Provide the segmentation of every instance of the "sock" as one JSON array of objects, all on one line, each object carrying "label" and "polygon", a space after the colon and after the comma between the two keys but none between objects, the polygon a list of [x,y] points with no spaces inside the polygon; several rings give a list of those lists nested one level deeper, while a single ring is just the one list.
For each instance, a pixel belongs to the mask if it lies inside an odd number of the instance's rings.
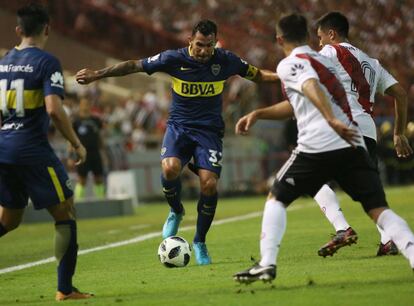
[{"label": "sock", "polygon": [[204,195],[200,193],[200,198],[198,202],[197,208],[198,214],[196,230],[196,233],[194,238],[194,242],[205,242],[206,236],[209,229],[214,218],[215,213],[217,205],[218,196],[217,192],[215,195],[209,196]]},{"label": "sock", "polygon": [[387,243],[392,239],[386,234],[384,230],[381,229],[378,225],[378,224],[376,225],[378,230],[380,234],[380,237],[381,243],[385,245]]},{"label": "sock", "polygon": [[0,237],[4,236],[8,231],[0,222]]},{"label": "sock", "polygon": [[333,190],[329,186],[325,184],[319,191],[314,198],[329,221],[334,227],[336,231],[345,230],[349,228],[350,226],[346,220],[339,205],[339,202]]},{"label": "sock", "polygon": [[261,266],[276,265],[278,253],[280,248],[280,245],[286,229],[287,218],[286,213],[286,209],[283,204],[283,203],[274,199],[270,199],[265,203],[265,207],[263,215],[262,224],[262,230],[260,244],[261,259],[260,264]]},{"label": "sock", "polygon": [[181,202],[181,180],[182,179],[178,178],[174,180],[166,180],[161,174],[161,181],[163,188],[163,192],[168,203],[171,208],[171,210],[175,212],[176,213],[182,213],[183,211],[183,206]]},{"label": "sock", "polygon": [[84,198],[85,194],[85,187],[78,183],[77,183],[75,187],[75,199],[80,199]]},{"label": "sock", "polygon": [[411,241],[404,251],[404,256],[408,258],[409,258],[410,265],[413,270],[414,270],[414,243],[411,243]]},{"label": "sock", "polygon": [[57,260],[58,265],[57,269],[58,279],[58,290],[65,294],[68,294],[72,292],[72,278],[74,274],[76,265],[78,248],[77,241],[77,237],[76,220],[67,220],[65,221],[60,221],[55,223],[56,236],[55,239],[55,256]]},{"label": "sock", "polygon": [[410,262],[411,267],[414,268],[414,234],[410,229],[406,221],[396,214],[390,209],[387,209],[382,212],[378,218],[377,223],[378,226],[385,231],[385,232],[397,246],[400,251]]},{"label": "sock", "polygon": [[101,184],[95,184],[93,188],[94,189],[94,193],[96,197],[101,199],[105,197],[105,193],[104,184],[100,183]]}]

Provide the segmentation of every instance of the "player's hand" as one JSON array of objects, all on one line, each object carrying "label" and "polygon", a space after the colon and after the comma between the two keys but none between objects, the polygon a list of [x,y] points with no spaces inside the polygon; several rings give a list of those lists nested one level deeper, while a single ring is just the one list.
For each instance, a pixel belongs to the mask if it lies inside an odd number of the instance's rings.
[{"label": "player's hand", "polygon": [[90,83],[94,81],[99,79],[98,74],[97,72],[88,68],[86,68],[77,72],[75,77],[77,82],[80,84],[85,85]]},{"label": "player's hand", "polygon": [[358,133],[357,130],[356,130],[351,127],[346,126],[343,122],[335,118],[329,121],[328,122],[330,126],[334,129],[336,133],[353,147],[355,148],[358,143],[360,138]]},{"label": "player's hand", "polygon": [[75,168],[75,162],[72,158],[68,158],[66,162],[66,166],[69,171],[73,171]]},{"label": "player's hand", "polygon": [[394,139],[394,146],[398,157],[400,158],[404,158],[408,157],[413,154],[413,149],[412,149],[406,136],[404,135],[402,135],[394,134],[393,141]]},{"label": "player's hand", "polygon": [[246,115],[239,119],[235,127],[235,130],[236,134],[245,135],[247,135],[251,126],[253,126],[257,120],[257,115],[255,111],[252,112]]},{"label": "player's hand", "polygon": [[81,144],[80,144],[75,148],[74,146],[74,149],[77,159],[75,163],[75,165],[79,165],[85,162],[86,160],[87,153],[85,147]]}]

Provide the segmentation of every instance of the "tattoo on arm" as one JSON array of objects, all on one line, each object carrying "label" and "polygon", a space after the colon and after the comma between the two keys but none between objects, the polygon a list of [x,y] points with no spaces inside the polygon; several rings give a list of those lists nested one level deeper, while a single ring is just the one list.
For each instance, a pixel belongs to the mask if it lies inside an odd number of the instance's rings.
[{"label": "tattoo on arm", "polygon": [[122,76],[130,74],[144,71],[142,65],[142,61],[140,60],[128,60],[100,70],[98,72],[100,78],[110,77],[117,76]]}]

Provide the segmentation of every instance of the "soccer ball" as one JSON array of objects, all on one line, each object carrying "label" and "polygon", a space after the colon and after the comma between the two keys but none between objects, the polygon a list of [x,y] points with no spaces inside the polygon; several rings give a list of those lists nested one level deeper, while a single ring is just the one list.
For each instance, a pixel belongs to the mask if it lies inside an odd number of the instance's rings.
[{"label": "soccer ball", "polygon": [[191,248],[188,242],[184,238],[176,236],[171,236],[173,237],[169,237],[162,241],[158,249],[158,256],[161,263],[170,268],[177,267],[184,267],[189,263],[191,255]]}]

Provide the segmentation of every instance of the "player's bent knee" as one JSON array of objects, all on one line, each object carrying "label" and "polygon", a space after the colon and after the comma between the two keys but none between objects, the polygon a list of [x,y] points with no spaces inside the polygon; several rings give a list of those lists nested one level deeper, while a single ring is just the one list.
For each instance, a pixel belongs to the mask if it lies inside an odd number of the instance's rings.
[{"label": "player's bent knee", "polygon": [[389,208],[384,193],[374,193],[356,198],[353,200],[359,201],[362,205],[364,210],[369,216],[375,220],[375,211],[380,211]]},{"label": "player's bent knee", "polygon": [[389,207],[377,207],[379,208],[374,208],[368,211],[368,214],[376,224],[379,217],[385,210],[389,209]]},{"label": "player's bent knee", "polygon": [[201,193],[208,196],[209,196],[213,195],[217,193],[217,185],[218,181],[216,178],[212,177],[209,178],[201,181],[201,187],[200,185]]},{"label": "player's bent knee", "polygon": [[173,180],[177,178],[180,175],[180,171],[179,167],[178,169],[174,167],[163,167],[163,175],[166,180]]},{"label": "player's bent knee", "polygon": [[17,220],[15,220],[7,222],[3,222],[3,221],[1,222],[3,226],[7,231],[8,232],[12,231],[18,228],[21,222],[21,219]]},{"label": "player's bent knee", "polygon": [[0,222],[7,232],[9,232],[18,228],[22,220],[24,209],[12,209],[4,208],[2,207],[0,211]]},{"label": "player's bent knee", "polygon": [[272,200],[272,199],[276,200],[276,198],[274,194],[270,191],[268,194],[267,199],[268,200]]},{"label": "player's bent knee", "polygon": [[56,222],[70,220],[75,220],[76,218],[76,212],[73,201],[73,197],[70,198],[56,205],[49,207],[48,210]]},{"label": "player's bent knee", "polygon": [[172,180],[177,178],[180,174],[181,170],[181,165],[179,161],[171,160],[163,160],[162,163],[162,170],[164,178],[168,180]]},{"label": "player's bent knee", "polygon": [[272,198],[282,203],[283,203],[286,208],[296,199],[299,197],[299,192],[294,188],[289,187],[291,186],[286,186],[285,184],[281,183],[276,179],[273,184],[270,191],[268,196],[268,200]]}]

